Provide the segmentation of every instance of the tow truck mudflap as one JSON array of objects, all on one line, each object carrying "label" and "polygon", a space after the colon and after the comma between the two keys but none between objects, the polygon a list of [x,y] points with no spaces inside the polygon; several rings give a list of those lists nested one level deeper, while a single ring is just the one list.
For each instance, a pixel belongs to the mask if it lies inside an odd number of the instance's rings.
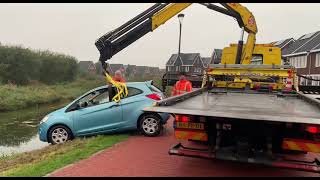
[{"label": "tow truck mudflap", "polygon": [[191,157],[200,158],[212,159],[223,160],[229,160],[237,162],[248,163],[267,166],[276,167],[286,169],[293,169],[303,171],[311,172],[320,173],[320,161],[316,158],[312,161],[306,161],[290,160],[282,158],[278,158],[275,160],[267,160],[269,161],[250,158],[241,158],[237,159],[233,157],[222,155],[224,156],[218,155],[213,151],[208,150],[210,149],[197,149],[193,148],[185,147],[180,143],[172,147],[169,151],[169,155],[174,155]]}]

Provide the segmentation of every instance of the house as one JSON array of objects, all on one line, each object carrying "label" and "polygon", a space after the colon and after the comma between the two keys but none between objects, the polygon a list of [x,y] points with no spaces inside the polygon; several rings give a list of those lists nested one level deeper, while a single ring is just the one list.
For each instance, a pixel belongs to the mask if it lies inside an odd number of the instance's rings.
[{"label": "house", "polygon": [[149,67],[149,72],[154,75],[162,75],[160,70],[159,67]]},{"label": "house", "polygon": [[180,55],[176,54],[172,54],[166,64],[166,74],[164,78],[167,79],[167,80],[169,86],[174,84],[178,79],[180,73],[185,73],[190,81],[196,86],[201,85],[202,78],[203,72],[204,69],[207,68],[208,62],[210,62],[211,61],[206,58],[202,58],[199,53],[181,53]]},{"label": "house", "polygon": [[137,71],[136,70],[136,65],[130,65],[128,64],[126,69],[125,70],[125,76],[127,79],[128,80],[133,79],[131,78],[135,77]]},{"label": "house", "polygon": [[166,69],[159,69],[160,73],[159,71],[160,75],[162,75],[166,73]]},{"label": "house", "polygon": [[271,44],[280,48],[282,53],[282,55],[287,54],[288,52],[288,46],[289,48],[291,44],[295,41],[294,38],[287,38],[289,39],[285,39],[278,41],[276,41],[269,44]]},{"label": "house", "polygon": [[135,66],[135,75],[145,75],[150,73],[150,71],[148,67],[146,66]]},{"label": "house", "polygon": [[[313,79],[317,79],[320,80],[320,31],[309,33],[304,35],[288,44],[284,51],[282,52],[282,56],[285,60],[296,68],[298,74],[310,77]],[[300,77],[299,80],[300,85],[316,86],[320,85],[319,81],[314,81],[310,80]]]},{"label": "house", "polygon": [[120,70],[124,76],[125,72],[125,69],[123,64],[109,64],[108,68],[107,69],[111,75],[115,75],[113,74],[118,70]]},{"label": "house", "polygon": [[81,61],[78,63],[79,69],[82,72],[84,72],[92,74],[96,74],[96,67],[93,61]]},{"label": "house", "polygon": [[205,68],[207,68],[211,62],[212,60],[212,58],[210,57],[201,57],[202,59],[204,69]]},{"label": "house", "polygon": [[189,73],[187,72],[196,73],[201,73],[203,68],[203,64],[202,59],[200,55],[200,53],[181,53],[179,57],[178,54],[172,54],[166,64],[166,71],[169,73],[174,74],[178,74],[181,72]]},{"label": "house", "polygon": [[117,70],[121,70],[121,71],[123,75],[127,80],[131,80],[135,78],[133,77],[140,77],[148,75],[161,75],[159,68],[157,67],[140,66],[134,65],[113,64],[109,64],[109,68],[108,66],[109,73],[113,75]]},{"label": "house", "polygon": [[222,53],[222,49],[214,49],[212,55],[211,54],[211,59],[210,64],[219,64],[221,63]]}]

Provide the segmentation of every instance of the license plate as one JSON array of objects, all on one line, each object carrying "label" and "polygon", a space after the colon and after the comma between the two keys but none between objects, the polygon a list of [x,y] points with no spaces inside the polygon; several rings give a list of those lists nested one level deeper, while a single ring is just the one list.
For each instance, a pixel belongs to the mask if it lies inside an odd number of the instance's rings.
[{"label": "license plate", "polygon": [[204,124],[202,123],[188,123],[180,122],[176,122],[176,128],[181,128],[192,129],[196,129],[203,130],[204,128]]}]

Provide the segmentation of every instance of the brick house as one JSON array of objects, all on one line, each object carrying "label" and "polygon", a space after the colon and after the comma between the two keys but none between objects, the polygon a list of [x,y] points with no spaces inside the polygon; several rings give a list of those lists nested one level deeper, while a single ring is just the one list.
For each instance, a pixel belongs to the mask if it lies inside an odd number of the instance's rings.
[{"label": "brick house", "polygon": [[291,44],[295,41],[294,38],[290,38],[286,39],[278,41],[272,42],[271,44],[280,48],[281,48],[281,51],[282,55],[287,54],[288,52],[288,46],[289,48]]},{"label": "brick house", "polygon": [[[297,69],[297,73],[311,78],[320,80],[320,31],[316,31],[318,32],[309,33],[302,36],[296,40],[291,40],[282,50],[282,56],[284,61],[289,63]],[[307,80],[307,79],[300,77],[299,80],[300,85],[319,86],[320,82],[318,81]]]},{"label": "brick house", "polygon": [[198,86],[201,85],[203,70],[207,67],[210,62],[210,58],[202,58],[199,53],[181,53],[179,57],[178,54],[172,54],[166,64],[166,74],[164,78],[167,79],[168,85],[170,86],[174,84],[178,79],[181,72],[187,74],[188,79],[192,82],[194,86]]},{"label": "brick house", "polygon": [[121,70],[122,73],[124,77],[128,80],[130,80],[134,78],[134,77],[152,75],[162,75],[159,68],[157,67],[140,66],[134,65],[113,64],[109,64],[109,69],[108,67],[109,72],[113,75],[117,70]]},{"label": "brick house", "polygon": [[206,68],[208,67],[212,59],[211,57],[201,57],[203,63],[203,67]]},{"label": "brick house", "polygon": [[166,71],[171,74],[177,74],[181,72],[185,72],[186,73],[191,72],[195,72],[196,73],[201,71],[201,69],[198,69],[202,67],[202,61],[200,55],[200,53],[181,53],[179,57],[178,58],[178,54],[172,54],[166,64]]},{"label": "brick house", "polygon": [[113,75],[114,75],[114,73],[118,70],[119,70],[124,74],[125,73],[125,69],[123,64],[109,64],[107,70],[108,68],[109,73]]},{"label": "brick house", "polygon": [[94,62],[92,61],[81,61],[78,63],[79,69],[82,72],[84,72],[92,74],[96,74],[96,67]]},{"label": "brick house", "polygon": [[214,49],[211,56],[211,60],[209,64],[219,64],[221,63],[222,53],[222,49]]},{"label": "brick house", "polygon": [[137,73],[136,66],[137,65],[127,65],[126,70],[125,68],[125,73],[127,80],[129,80],[133,78],[136,74]]}]

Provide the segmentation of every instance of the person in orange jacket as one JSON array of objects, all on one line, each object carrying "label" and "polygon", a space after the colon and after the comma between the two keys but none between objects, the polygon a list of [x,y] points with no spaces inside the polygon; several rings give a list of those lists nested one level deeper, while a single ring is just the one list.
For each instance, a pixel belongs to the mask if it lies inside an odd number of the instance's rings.
[{"label": "person in orange jacket", "polygon": [[125,83],[126,82],[124,78],[123,79],[122,74],[120,70],[117,70],[115,73],[114,77],[112,79],[115,81]]},{"label": "person in orange jacket", "polygon": [[175,85],[174,85],[172,89],[171,96],[174,96],[182,94],[187,92],[191,92],[192,90],[192,83],[188,80],[187,79],[185,75],[183,74],[181,74],[179,78],[179,82],[178,80]]}]

